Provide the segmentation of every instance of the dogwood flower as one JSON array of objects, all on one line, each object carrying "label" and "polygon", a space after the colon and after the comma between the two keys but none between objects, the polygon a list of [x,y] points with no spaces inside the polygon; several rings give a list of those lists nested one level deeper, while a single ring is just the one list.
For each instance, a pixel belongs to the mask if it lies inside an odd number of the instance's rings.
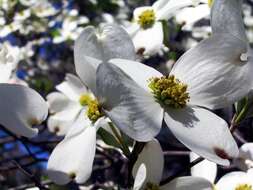
[{"label": "dogwood flower", "polygon": [[249,169],[247,172],[237,171],[228,173],[220,178],[216,184],[214,184],[214,176],[211,174],[215,174],[217,170],[218,169],[214,167],[210,167],[210,163],[206,162],[203,164],[194,166],[195,168],[192,173],[193,176],[202,176],[202,174],[204,174],[207,180],[209,177],[209,181],[213,184],[215,190],[220,190],[224,189],[233,190],[252,190],[253,188],[253,169]]},{"label": "dogwood flower", "polygon": [[15,134],[19,136],[32,137],[38,134],[38,129],[31,127],[34,125],[38,125],[46,119],[48,111],[47,105],[43,98],[35,91],[27,87],[22,85],[12,84],[8,84],[10,78],[15,65],[13,62],[14,59],[10,53],[9,55],[8,49],[4,45],[0,53],[0,70],[1,74],[0,81],[0,124],[8,130]]},{"label": "dogwood flower", "polygon": [[151,189],[158,190],[172,190],[176,189],[181,190],[189,189],[196,190],[212,190],[212,184],[203,178],[195,177],[179,177],[164,185],[160,186],[159,184],[162,178],[162,174],[164,165],[164,159],[162,150],[158,141],[154,139],[147,143],[142,151],[139,155],[137,160],[134,166],[134,170],[133,171],[135,178],[133,190],[138,190],[142,189],[147,190]]},{"label": "dogwood flower", "polygon": [[163,46],[163,27],[160,21],[167,20],[173,16],[176,12],[185,7],[193,5],[196,5],[200,2],[197,0],[157,0],[152,6],[148,6],[140,7],[136,8],[133,13],[133,22],[127,29],[133,41],[135,46],[136,52],[140,53],[144,55],[152,55],[160,51]]},{"label": "dogwood flower", "polygon": [[[58,184],[65,184],[74,179],[77,183],[84,183],[90,176],[92,171],[92,167],[95,155],[96,145],[96,132],[100,127],[104,127],[108,125],[108,121],[110,121],[103,113],[102,109],[106,109],[97,97],[96,76],[96,69],[97,65],[114,57],[134,58],[134,48],[128,35],[123,29],[115,25],[105,25],[101,30],[100,34],[96,32],[95,28],[91,27],[86,27],[75,43],[75,60],[76,70],[82,80],[93,93],[95,97],[86,97],[87,109],[83,109],[74,123],[70,128],[62,142],[57,145],[50,156],[47,167],[49,178]],[[125,52],[126,48],[129,52]],[[75,160],[73,163],[73,157]]]},{"label": "dogwood flower", "polygon": [[49,106],[49,110],[51,114],[48,119],[48,125],[49,131],[53,132],[58,135],[65,135],[66,133],[76,120],[80,114],[82,110],[87,110],[87,101],[90,97],[93,98],[94,96],[88,89],[80,80],[79,78],[71,74],[66,74],[65,81],[55,87],[60,92],[53,92],[48,95],[47,99]]},{"label": "dogwood flower", "polygon": [[253,65],[240,60],[240,56],[244,51],[246,47],[239,39],[230,36],[219,34],[201,42],[196,46],[185,53],[175,64],[169,76],[164,76],[159,72],[150,67],[144,65],[140,63],[127,60],[117,59],[110,60],[107,64],[100,64],[97,71],[97,91],[100,100],[108,109],[104,111],[106,114],[121,130],[134,139],[140,141],[150,141],[160,130],[163,118],[169,128],[176,137],[191,150],[204,157],[219,164],[228,165],[229,163],[228,158],[236,157],[238,154],[238,149],[236,144],[228,129],[227,123],[225,121],[203,107],[214,109],[225,107],[232,104],[247,94],[253,81],[250,74],[253,70]]}]

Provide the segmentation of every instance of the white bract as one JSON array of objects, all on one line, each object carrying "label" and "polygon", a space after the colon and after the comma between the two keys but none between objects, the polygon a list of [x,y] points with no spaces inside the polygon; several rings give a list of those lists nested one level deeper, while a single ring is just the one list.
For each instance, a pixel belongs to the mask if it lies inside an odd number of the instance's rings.
[{"label": "white bract", "polygon": [[87,101],[86,103],[87,98],[92,98],[95,96],[88,89],[80,80],[79,78],[71,74],[67,74],[64,82],[56,86],[56,89],[60,92],[53,92],[48,95],[47,99],[49,106],[49,110],[51,114],[48,119],[48,125],[49,131],[56,133],[58,135],[65,135],[68,130],[73,124],[81,113],[82,110],[87,110]]},{"label": "white bract", "polygon": [[[115,25],[106,25],[101,29],[101,33],[99,33],[92,27],[86,27],[75,43],[75,60],[76,70],[81,79],[94,94],[94,97],[88,100],[87,110],[82,110],[74,124],[73,123],[62,142],[57,145],[50,157],[48,163],[48,175],[56,184],[65,184],[74,179],[77,183],[84,183],[91,176],[93,161],[95,156],[96,142],[96,131],[101,127],[105,127],[108,123],[109,119],[105,117],[103,111],[110,108],[104,107],[101,101],[97,98],[96,77],[96,67],[102,62],[115,57],[118,57],[134,59],[134,48],[126,32],[121,28]],[[73,98],[75,97],[75,93],[69,96]],[[54,107],[58,109],[59,102]]]},{"label": "white bract", "polygon": [[146,55],[152,55],[160,51],[163,46],[163,41],[164,37],[163,32],[162,20],[167,20],[172,17],[175,13],[185,7],[193,5],[196,5],[200,2],[197,0],[158,0],[151,6],[139,7],[134,10],[133,15],[133,22],[129,28],[127,29],[129,33],[133,40],[135,46],[136,52]]},{"label": "white bract", "polygon": [[205,178],[213,184],[215,190],[221,190],[225,189],[230,190],[252,190],[253,188],[253,169],[250,169],[246,172],[237,171],[228,173],[220,178],[216,184],[214,184],[214,181],[216,177],[217,169],[216,164],[212,163],[205,160],[203,162],[199,164],[194,166],[191,171],[192,175],[194,176],[203,177]]},{"label": "white bract", "polygon": [[36,136],[38,132],[38,129],[32,128],[33,125],[37,125],[46,119],[48,111],[47,105],[43,98],[35,91],[27,87],[22,85],[12,84],[7,84],[10,80],[12,75],[12,71],[15,69],[16,65],[12,56],[8,51],[7,47],[4,45],[0,52],[0,71],[1,75],[0,80],[0,124],[8,130],[15,134],[19,136],[32,137]]},{"label": "white bract", "polygon": [[160,73],[152,68],[144,65],[140,63],[127,60],[117,59],[110,60],[107,64],[100,64],[97,71],[97,89],[99,97],[105,107],[110,108],[104,111],[109,118],[123,131],[132,138],[139,141],[148,141],[158,134],[160,130],[163,118],[171,131],[180,141],[193,151],[206,158],[219,164],[228,165],[229,163],[228,158],[232,158],[238,156],[238,149],[225,121],[203,107],[211,109],[216,109],[226,107],[232,104],[247,94],[253,82],[251,73],[253,72],[252,64],[240,60],[240,56],[244,51],[246,47],[240,40],[234,37],[220,34],[216,34],[208,39],[201,42],[195,47],[186,52],[175,64],[169,76],[164,76]]},{"label": "white bract", "polygon": [[147,143],[142,151],[139,156],[134,166],[133,175],[135,178],[133,190],[146,190],[150,189],[155,190],[176,190],[174,189],[181,190],[212,190],[212,184],[203,178],[195,177],[179,177],[164,185],[160,186],[159,184],[162,178],[163,169],[164,165],[164,159],[162,150],[158,141],[154,139]]}]

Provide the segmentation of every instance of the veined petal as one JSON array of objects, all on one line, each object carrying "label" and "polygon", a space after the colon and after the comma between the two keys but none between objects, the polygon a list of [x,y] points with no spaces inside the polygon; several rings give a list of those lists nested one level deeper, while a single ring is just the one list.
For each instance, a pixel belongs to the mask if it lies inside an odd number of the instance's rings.
[{"label": "veined petal", "polygon": [[210,182],[203,178],[195,177],[180,177],[175,179],[169,183],[160,187],[161,190],[171,190],[175,189],[180,190],[213,190],[213,186]]},{"label": "veined petal", "polygon": [[59,112],[65,109],[71,101],[71,100],[68,99],[64,94],[57,92],[53,92],[49,94],[48,94],[46,98],[47,100],[48,106],[49,104],[49,109],[50,113],[54,113]]},{"label": "veined petal", "polygon": [[145,164],[141,164],[137,171],[134,182],[134,185],[133,190],[140,190],[145,184],[146,175],[147,171]]},{"label": "veined petal", "polygon": [[162,149],[159,143],[156,139],[153,139],[145,145],[141,153],[140,153],[136,162],[133,169],[133,176],[136,176],[137,172],[142,163],[143,164],[146,166],[146,182],[150,182],[155,184],[159,184],[162,178],[163,171],[164,165],[164,158]]},{"label": "veined petal", "polygon": [[132,138],[139,141],[148,141],[158,134],[160,130],[162,122],[163,114],[163,110],[153,97],[151,93],[149,93],[140,87],[128,76],[120,69],[116,66],[110,63],[106,63],[99,66],[97,72],[97,89],[98,91],[97,96],[99,100],[102,104],[106,114],[112,121],[118,127],[124,132]]},{"label": "veined petal", "polygon": [[247,42],[247,38],[246,36],[245,29],[242,16],[242,1],[240,0],[218,0],[213,3],[211,11],[211,22],[212,30],[214,34],[221,33],[227,34],[231,34],[244,41],[245,42]]},{"label": "veined petal", "polygon": [[148,80],[154,77],[161,77],[164,75],[161,73],[153,68],[138,62],[133,61],[129,60],[119,59],[113,59],[109,61],[109,62],[115,65],[121,69],[123,71],[130,77],[140,86],[147,91],[150,92],[150,88],[148,86]]},{"label": "veined petal", "polygon": [[96,143],[96,128],[92,127],[83,127],[79,134],[71,137],[66,138],[56,146],[49,158],[47,167],[48,171],[48,175],[51,180],[60,185],[69,183],[71,180],[75,180],[78,183],[83,183],[88,180],[90,176],[92,171],[92,167],[95,155]]},{"label": "veined petal", "polygon": [[[196,177],[200,177],[204,178],[213,183],[214,183],[215,179],[216,179],[217,171],[217,167],[216,163],[209,161],[205,159],[206,160],[204,160],[191,168],[191,172],[192,176]],[[194,161],[195,159],[199,158],[199,156],[193,152],[191,152],[190,155],[190,161]]]},{"label": "veined petal", "polygon": [[180,141],[187,147],[194,152],[203,157],[218,164],[225,165],[229,165],[229,158],[233,158],[238,156],[239,151],[236,143],[231,134],[225,121],[206,109],[198,108],[192,108],[188,107],[183,109],[168,109],[164,116],[165,121],[171,131],[179,141]]},{"label": "veined petal", "polygon": [[0,86],[0,124],[12,132],[19,136],[32,137],[38,134],[38,129],[33,129],[32,126],[39,124],[46,119],[48,112],[48,108],[47,104],[41,96],[37,92],[32,89],[22,85],[9,84],[5,84],[1,83]]},{"label": "veined petal", "polygon": [[74,53],[76,71],[79,76],[86,85],[95,93],[96,68],[102,61],[106,61],[113,58],[122,58],[135,60],[135,52],[133,44],[131,39],[125,30],[119,26],[110,24],[106,24],[101,29],[98,33],[95,28],[91,26],[86,27],[79,37],[75,42]]},{"label": "veined petal", "polygon": [[141,29],[132,37],[136,52],[142,53],[144,55],[152,55],[160,51],[163,46],[163,32],[162,23],[160,22],[155,22],[155,24],[150,28],[145,29]]},{"label": "veined petal", "polygon": [[232,190],[236,189],[239,185],[245,184],[253,186],[253,183],[252,176],[248,175],[248,173],[238,171],[236,172],[232,172],[225,175],[218,181],[216,185],[217,189],[225,189]]},{"label": "veined petal", "polygon": [[208,39],[201,42],[195,47],[186,52],[177,62],[171,71],[171,75],[175,75],[180,81],[188,85],[188,91],[190,95],[190,104],[202,106],[212,109],[216,109],[226,107],[245,96],[249,91],[250,87],[252,87],[253,79],[253,64],[246,61],[241,61],[241,55],[246,52],[247,46],[240,40],[230,35],[218,34],[220,35],[214,35]]},{"label": "veined petal", "polygon": [[172,17],[175,13],[177,11],[182,8],[196,4],[197,3],[193,1],[195,0],[169,0],[167,4],[161,9],[157,12],[157,19],[160,20],[167,20]]},{"label": "veined petal", "polygon": [[87,87],[83,84],[79,78],[72,74],[67,74],[65,78],[65,81],[60,84],[56,86],[56,89],[61,92],[71,100],[75,101],[79,101],[80,96],[83,94],[89,93]]}]

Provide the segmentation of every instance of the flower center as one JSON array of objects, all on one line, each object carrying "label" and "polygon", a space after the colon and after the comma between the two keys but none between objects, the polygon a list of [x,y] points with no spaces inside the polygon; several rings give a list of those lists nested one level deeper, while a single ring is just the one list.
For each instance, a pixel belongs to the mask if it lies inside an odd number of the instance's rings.
[{"label": "flower center", "polygon": [[88,94],[85,94],[81,95],[79,99],[79,103],[83,106],[87,106],[88,104],[92,99],[92,97]]},{"label": "flower center", "polygon": [[235,189],[236,190],[253,190],[252,185],[246,184],[242,184],[238,185]]},{"label": "flower center", "polygon": [[144,29],[146,29],[152,27],[155,22],[155,13],[151,8],[150,10],[146,10],[141,13],[138,18],[138,21],[137,21],[140,26]]},{"label": "flower center", "polygon": [[88,94],[85,94],[80,96],[79,103],[83,106],[87,106],[88,108],[86,113],[88,117],[93,123],[97,121],[99,118],[103,116],[102,109],[102,108],[98,101],[92,97]]},{"label": "flower center", "polygon": [[145,190],[159,190],[160,189],[158,185],[156,184],[155,184],[148,182],[146,185]]},{"label": "flower center", "polygon": [[208,0],[208,5],[211,9],[212,3],[213,5],[213,0]]},{"label": "flower center", "polygon": [[90,120],[94,123],[101,117],[103,116],[101,104],[100,106],[99,102],[95,99],[90,101],[89,100],[88,106],[87,115]]},{"label": "flower center", "polygon": [[152,91],[154,95],[154,96],[158,101],[166,106],[168,106],[174,108],[184,108],[189,100],[190,99],[189,94],[187,91],[187,85],[182,83],[172,75],[170,76],[164,76],[160,78],[156,77],[149,80],[149,87]]}]

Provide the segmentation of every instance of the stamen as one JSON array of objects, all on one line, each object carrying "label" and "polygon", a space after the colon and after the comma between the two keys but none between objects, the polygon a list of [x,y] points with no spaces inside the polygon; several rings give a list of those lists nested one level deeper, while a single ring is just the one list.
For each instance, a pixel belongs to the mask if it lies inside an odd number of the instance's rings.
[{"label": "stamen", "polygon": [[236,190],[253,190],[252,185],[246,184],[242,184],[238,185],[235,189]]},{"label": "stamen", "polygon": [[184,108],[189,100],[190,99],[189,94],[187,91],[187,85],[186,85],[182,83],[172,75],[170,76],[164,76],[160,78],[151,78],[150,80],[149,87],[152,91],[154,95],[154,96],[158,101],[166,106],[168,106],[174,108]]},{"label": "stamen", "polygon": [[85,94],[81,95],[79,99],[79,103],[83,106],[87,106],[90,101],[92,101],[92,97],[88,94]]},{"label": "stamen", "polygon": [[92,100],[88,103],[88,107],[87,114],[88,118],[94,123],[101,117],[103,116],[102,110],[101,110],[102,108],[98,101],[96,100]]},{"label": "stamen", "polygon": [[160,190],[159,185],[148,182],[146,185],[145,190]]},{"label": "stamen", "polygon": [[208,0],[208,5],[211,9],[213,2],[213,0]]},{"label": "stamen", "polygon": [[138,18],[138,21],[137,21],[140,26],[144,29],[146,29],[152,27],[155,22],[155,13],[151,8],[150,10],[146,10],[141,13]]}]

